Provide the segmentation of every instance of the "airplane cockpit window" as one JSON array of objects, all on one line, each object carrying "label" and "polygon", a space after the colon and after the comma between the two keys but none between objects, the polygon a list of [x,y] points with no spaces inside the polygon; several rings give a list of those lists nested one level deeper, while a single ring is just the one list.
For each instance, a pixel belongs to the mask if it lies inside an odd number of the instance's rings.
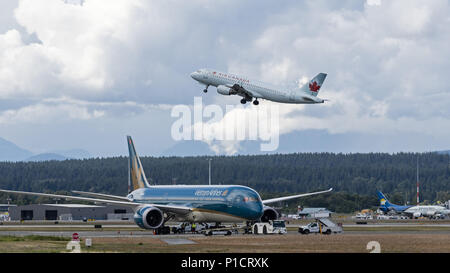
[{"label": "airplane cockpit window", "polygon": [[260,198],[258,194],[255,192],[251,190],[243,188],[237,188],[230,191],[226,198],[228,202],[239,203],[248,203],[246,204],[260,202]]}]

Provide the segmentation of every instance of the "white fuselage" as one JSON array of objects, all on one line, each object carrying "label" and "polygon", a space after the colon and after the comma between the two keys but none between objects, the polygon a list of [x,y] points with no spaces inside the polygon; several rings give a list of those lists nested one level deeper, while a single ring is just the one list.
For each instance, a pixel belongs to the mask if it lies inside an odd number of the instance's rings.
[{"label": "white fuselage", "polygon": [[450,210],[449,210],[442,206],[426,205],[420,205],[418,206],[414,206],[407,209],[403,212],[405,213],[417,216],[433,216],[437,214],[449,214]]},{"label": "white fuselage", "polygon": [[[257,81],[245,77],[222,72],[205,69],[201,69],[192,73],[191,77],[202,84],[209,86],[220,87],[218,86],[230,87],[236,84],[238,84],[250,93],[252,97],[270,100],[275,102],[288,103],[308,104],[317,103],[323,103],[324,100],[300,91],[297,89],[289,90],[285,88],[274,86],[270,84]],[[236,94],[244,97],[246,96],[242,94]]]}]

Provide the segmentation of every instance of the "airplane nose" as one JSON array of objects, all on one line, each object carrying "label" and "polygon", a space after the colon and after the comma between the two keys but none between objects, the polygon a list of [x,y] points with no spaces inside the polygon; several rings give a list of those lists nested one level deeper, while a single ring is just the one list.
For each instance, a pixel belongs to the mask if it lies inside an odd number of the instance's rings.
[{"label": "airplane nose", "polygon": [[196,79],[197,73],[198,72],[193,72],[189,75],[194,79]]}]

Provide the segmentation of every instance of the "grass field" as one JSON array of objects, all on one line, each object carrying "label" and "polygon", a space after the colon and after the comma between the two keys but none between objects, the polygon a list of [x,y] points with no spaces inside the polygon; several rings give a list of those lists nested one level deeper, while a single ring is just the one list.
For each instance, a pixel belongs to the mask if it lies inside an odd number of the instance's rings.
[{"label": "grass field", "polygon": [[[366,225],[355,225],[354,221],[341,221],[333,219],[337,222],[344,222],[344,233],[329,235],[301,235],[296,232],[299,225],[308,224],[312,220],[301,220],[291,221],[288,229],[290,234],[280,235],[251,235],[213,236],[214,237],[184,235],[156,236],[147,231],[142,230],[132,223],[126,224],[119,222],[120,227],[110,222],[95,222],[95,224],[104,224],[103,228],[96,229],[93,222],[87,223],[64,223],[52,224],[48,222],[17,223],[10,222],[0,226],[0,230],[6,235],[0,237],[0,253],[18,252],[23,253],[70,252],[66,247],[71,237],[60,237],[31,235],[25,236],[15,236],[14,231],[29,233],[44,231],[50,231],[49,235],[56,235],[65,234],[69,236],[74,232],[84,232],[98,236],[107,234],[115,237],[92,237],[92,247],[86,248],[82,240],[81,245],[81,252],[103,252],[150,253],[155,252],[170,253],[174,252],[191,253],[198,252],[221,253],[253,253],[258,252],[271,253],[282,252],[305,253],[368,253],[367,244],[371,241],[380,242],[381,252],[419,253],[426,252],[443,253],[450,253],[450,225],[448,220],[440,221],[419,220],[409,221],[375,221]],[[181,238],[191,240],[193,244],[168,244],[163,240],[168,238]],[[132,234],[136,237],[125,237]],[[387,225],[391,222],[395,225]]]},{"label": "grass field", "polygon": [[68,238],[49,236],[44,236],[30,235],[21,237],[17,236],[0,236],[0,252],[5,253],[32,253],[63,252],[69,240]]},{"label": "grass field", "polygon": [[[92,238],[92,247],[87,249],[81,241],[81,252],[125,252],[129,253],[140,252],[150,253],[155,252],[175,252],[192,253],[199,252],[222,253],[254,253],[258,252],[271,253],[281,252],[306,253],[368,253],[367,244],[371,241],[379,241],[381,252],[414,253],[450,253],[450,234],[365,234],[309,235],[290,234],[280,235],[247,235],[207,237],[203,236],[182,237],[196,243],[193,244],[169,245],[158,236],[137,237],[127,238],[123,237],[105,238]],[[22,253],[37,252],[69,252],[66,248],[69,238],[42,236],[28,236],[22,237],[0,236],[0,253],[18,252]]]}]

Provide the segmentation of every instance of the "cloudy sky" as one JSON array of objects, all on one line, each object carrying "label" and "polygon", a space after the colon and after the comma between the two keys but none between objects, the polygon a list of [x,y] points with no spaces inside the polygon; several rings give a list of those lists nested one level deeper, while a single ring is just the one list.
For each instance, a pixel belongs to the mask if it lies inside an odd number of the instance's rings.
[{"label": "cloudy sky", "polygon": [[[372,152],[425,151],[450,149],[450,97],[448,76],[450,72],[450,17],[449,0],[381,0],[275,1],[193,0],[189,1],[103,0],[84,0],[81,5],[75,0],[0,0],[0,136],[34,153],[67,149],[84,149],[96,156],[127,155],[125,135],[132,134],[141,155],[159,155],[177,143],[171,136],[171,127],[176,119],[170,115],[174,105],[193,105],[195,96],[201,96],[204,104],[239,104],[239,98],[221,96],[211,87],[209,93],[203,94],[202,87],[190,78],[189,74],[198,68],[207,67],[232,73],[243,74],[251,78],[286,86],[324,71],[329,74],[319,96],[331,100],[321,105],[285,105],[280,112],[280,131],[282,135],[296,134],[305,138],[316,138],[319,131],[325,143],[308,139],[285,138],[294,143],[309,143],[308,151],[324,151],[323,147],[333,147],[332,152]],[[239,142],[231,148],[224,144],[223,151],[230,154],[238,150]],[[254,105],[247,105],[249,112]],[[272,105],[265,101],[260,104]]]}]

